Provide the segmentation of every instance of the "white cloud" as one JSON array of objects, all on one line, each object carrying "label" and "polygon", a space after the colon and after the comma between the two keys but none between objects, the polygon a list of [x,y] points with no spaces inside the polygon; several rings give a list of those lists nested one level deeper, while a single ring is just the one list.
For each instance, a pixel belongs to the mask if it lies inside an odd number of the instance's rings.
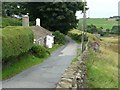
[{"label": "white cloud", "polygon": [[90,7],[89,11],[90,13],[90,17],[109,17],[114,15],[118,15],[118,4],[119,0],[87,0],[88,6]]},{"label": "white cloud", "polygon": [[[108,17],[116,15],[118,15],[118,3],[120,0],[86,0],[88,5],[89,9],[87,12],[87,16],[89,17],[96,18],[101,18]],[[82,15],[80,14],[76,14],[79,16],[77,17],[82,17]]]}]

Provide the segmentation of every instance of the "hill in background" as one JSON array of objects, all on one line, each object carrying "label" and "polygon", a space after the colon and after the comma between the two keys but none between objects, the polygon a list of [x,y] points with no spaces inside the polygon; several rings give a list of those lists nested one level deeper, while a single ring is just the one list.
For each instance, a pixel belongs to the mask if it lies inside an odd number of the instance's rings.
[{"label": "hill in background", "polygon": [[[118,21],[112,20],[110,20],[106,18],[87,18],[87,22],[86,20],[87,24],[87,25],[91,25],[92,24],[99,28],[102,27],[105,29],[112,29],[113,26],[118,26]],[[79,28],[82,24],[83,22],[83,19],[80,19],[78,24]]]}]

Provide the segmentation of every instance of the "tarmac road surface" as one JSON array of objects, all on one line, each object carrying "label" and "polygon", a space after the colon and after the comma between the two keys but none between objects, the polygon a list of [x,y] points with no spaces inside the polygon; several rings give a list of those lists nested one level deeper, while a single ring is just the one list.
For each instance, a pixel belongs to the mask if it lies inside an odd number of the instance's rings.
[{"label": "tarmac road surface", "polygon": [[24,71],[9,79],[8,80],[2,81],[2,88],[55,88],[57,83],[58,83],[61,77],[65,70],[70,64],[72,61],[77,55],[76,51],[78,46],[78,44],[74,41],[72,40],[68,37],[66,37],[69,42],[65,45],[59,48],[59,49],[52,53],[52,55],[46,60],[42,63],[34,66],[26,70],[24,70]]}]

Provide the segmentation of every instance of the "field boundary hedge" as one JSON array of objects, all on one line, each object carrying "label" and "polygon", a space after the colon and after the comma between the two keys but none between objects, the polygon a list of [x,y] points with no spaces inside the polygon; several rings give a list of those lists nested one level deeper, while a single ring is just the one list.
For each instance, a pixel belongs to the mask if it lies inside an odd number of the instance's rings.
[{"label": "field boundary hedge", "polygon": [[[68,36],[69,36],[73,39],[78,42],[81,42],[82,36],[82,32],[78,30],[72,30],[68,32]],[[85,33],[84,35],[83,33],[84,41],[88,41],[88,37]],[[78,32],[73,32],[76,31]]]}]

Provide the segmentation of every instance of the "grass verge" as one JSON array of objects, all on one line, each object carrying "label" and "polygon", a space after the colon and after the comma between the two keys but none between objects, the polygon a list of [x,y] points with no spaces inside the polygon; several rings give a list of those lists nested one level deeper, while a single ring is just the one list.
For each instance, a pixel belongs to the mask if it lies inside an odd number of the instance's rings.
[{"label": "grass verge", "polygon": [[71,63],[72,64],[76,62],[77,60],[78,62],[78,58],[81,54],[81,49],[79,47],[77,50],[77,55],[73,60]]},{"label": "grass verge", "polygon": [[64,44],[55,44],[53,48],[48,48],[48,51],[52,53],[53,52],[61,46]]},{"label": "grass verge", "polygon": [[101,51],[100,53],[96,53],[91,50],[89,50],[88,60],[87,65],[87,78],[88,86],[91,88],[118,88],[118,52],[114,51],[116,50],[111,49],[112,47],[112,45],[109,49],[108,44],[112,43],[110,42],[111,40],[112,39],[108,40],[108,41],[107,43],[105,40],[104,45],[102,41],[101,47]]},{"label": "grass verge", "polygon": [[[14,64],[10,65],[9,65],[6,67],[1,71],[0,72],[1,74],[2,72],[2,76],[1,80],[4,80],[9,78],[23,71],[24,70],[29,68],[33,66],[41,63],[49,57],[49,55],[45,56],[44,58],[40,58],[36,57],[33,55],[29,53],[27,53],[22,56],[18,58],[16,58],[18,59],[13,61],[15,61]],[[54,46],[54,47],[50,49],[48,49],[51,53],[61,46],[63,45],[59,45],[57,44],[55,45]]]}]

